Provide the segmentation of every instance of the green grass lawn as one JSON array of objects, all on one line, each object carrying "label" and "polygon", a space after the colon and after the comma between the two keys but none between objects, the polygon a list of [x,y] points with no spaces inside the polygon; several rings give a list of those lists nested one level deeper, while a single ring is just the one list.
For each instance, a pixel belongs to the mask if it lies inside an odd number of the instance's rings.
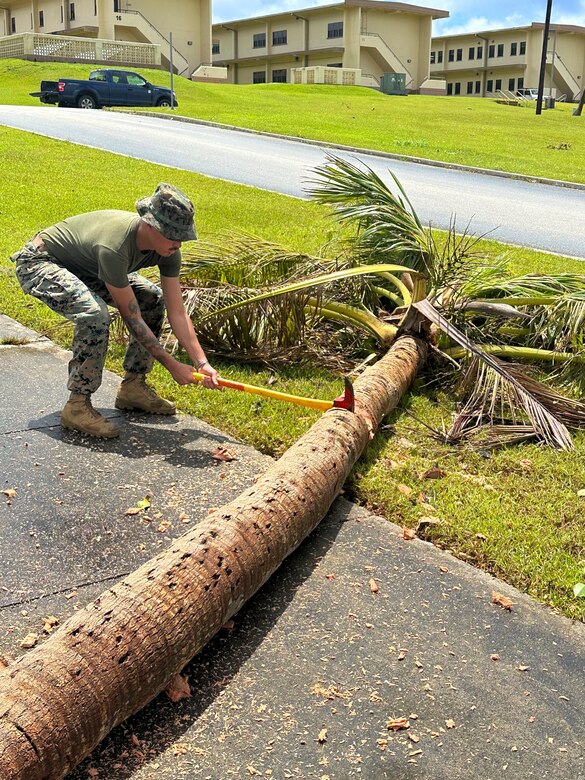
[{"label": "green grass lawn", "polygon": [[[370,89],[318,85],[314,86],[277,84],[253,85],[229,85],[194,83],[178,77],[173,80],[179,104],[177,113],[185,116],[310,139],[314,139],[434,160],[585,183],[585,117],[572,117],[573,106],[562,103],[536,117],[534,102],[521,107],[501,105],[492,100],[479,98],[420,96],[387,96]],[[0,103],[40,105],[38,99],[29,97],[29,92],[38,91],[41,80],[65,77],[86,78],[92,68],[88,65],[0,60]],[[151,82],[169,86],[168,72],[139,69]]]},{"label": "green grass lawn", "polygon": [[[434,393],[423,377],[360,459],[348,486],[348,495],[397,523],[414,529],[430,511],[438,522],[421,527],[418,534],[489,571],[576,619],[585,619],[585,600],[573,598],[572,587],[576,581],[585,581],[585,530],[581,518],[585,499],[577,495],[585,485],[585,435],[577,435],[575,453],[561,453],[531,445],[481,453],[450,448],[431,437],[427,425],[438,430],[453,410],[452,398]],[[2,312],[50,336],[65,347],[71,342],[68,327],[57,327],[59,320],[47,308],[24,296],[16,282],[8,256],[39,229],[73,213],[102,208],[132,209],[136,198],[151,192],[159,181],[171,181],[189,193],[195,201],[200,238],[205,239],[222,230],[241,229],[312,253],[322,246],[332,229],[324,209],[317,205],[147,163],[0,127],[2,169],[11,173],[0,178],[0,296]],[[159,366],[152,377],[159,390],[176,401],[181,411],[196,415],[269,454],[278,455],[311,425],[317,413],[236,393],[213,393],[197,387],[179,388]],[[341,380],[318,367],[302,370],[296,367],[279,371],[275,388],[300,394],[333,397],[341,392]],[[481,245],[491,255],[505,254],[513,271],[584,270],[577,261],[485,241]],[[261,367],[214,361],[223,375],[257,384],[267,383],[269,372]],[[111,344],[108,368],[121,373],[121,344]],[[446,473],[442,479],[426,480],[424,472],[437,464]],[[6,100],[6,78],[0,74],[0,100]]]}]

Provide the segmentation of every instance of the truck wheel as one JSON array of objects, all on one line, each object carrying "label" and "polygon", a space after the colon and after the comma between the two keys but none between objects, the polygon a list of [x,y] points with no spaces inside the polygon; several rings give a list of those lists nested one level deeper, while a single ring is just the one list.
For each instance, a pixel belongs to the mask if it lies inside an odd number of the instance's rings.
[{"label": "truck wheel", "polygon": [[160,98],[157,103],[157,107],[164,107],[166,108],[171,106],[171,103],[169,98]]},{"label": "truck wheel", "polygon": [[96,101],[91,95],[87,94],[82,94],[84,95],[79,96],[77,100],[77,107],[84,109],[96,109]]}]

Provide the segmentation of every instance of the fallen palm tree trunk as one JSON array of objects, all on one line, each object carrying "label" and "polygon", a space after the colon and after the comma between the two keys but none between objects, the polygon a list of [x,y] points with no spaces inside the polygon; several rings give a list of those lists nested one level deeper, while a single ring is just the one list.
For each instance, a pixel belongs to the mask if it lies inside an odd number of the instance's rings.
[{"label": "fallen palm tree trunk", "polygon": [[0,779],[5,780],[57,780],[65,776],[116,726],[151,701],[262,585],[323,518],[369,439],[371,422],[374,429],[405,393],[426,353],[426,345],[414,337],[402,336],[384,357],[356,382],[356,414],[341,409],[328,412],[255,483],[236,500],[212,513],[193,530],[72,617],[42,645],[15,661],[0,674]]}]

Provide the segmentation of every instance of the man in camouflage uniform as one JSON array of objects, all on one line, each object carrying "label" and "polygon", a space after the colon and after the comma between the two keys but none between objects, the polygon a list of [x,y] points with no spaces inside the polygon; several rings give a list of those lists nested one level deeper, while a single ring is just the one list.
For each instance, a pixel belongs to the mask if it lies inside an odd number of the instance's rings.
[{"label": "man in camouflage uniform", "polygon": [[[144,382],[156,359],[166,368],[177,383],[182,385],[194,382],[192,366],[179,362],[166,351],[159,341],[165,310],[172,330],[197,370],[205,376],[203,384],[211,388],[218,388],[217,373],[208,362],[183,303],[179,277],[182,242],[196,239],[193,205],[186,195],[172,185],[160,183],[152,196],[140,199],[136,204],[137,213],[112,210],[92,212],[71,217],[41,231],[11,257],[16,263],[16,275],[24,292],[34,296],[74,323],[73,356],[69,364],[68,388],[71,394],[61,414],[61,425],[96,437],[111,438],[119,435],[119,428],[92,407],[91,396],[101,384],[107,349],[111,319],[107,305],[117,307],[130,332],[130,339],[124,360],[125,375],[114,402],[117,409],[140,410],[157,414],[175,414],[175,405],[159,396]],[[160,287],[138,274],[140,268],[158,265],[160,273]]]}]

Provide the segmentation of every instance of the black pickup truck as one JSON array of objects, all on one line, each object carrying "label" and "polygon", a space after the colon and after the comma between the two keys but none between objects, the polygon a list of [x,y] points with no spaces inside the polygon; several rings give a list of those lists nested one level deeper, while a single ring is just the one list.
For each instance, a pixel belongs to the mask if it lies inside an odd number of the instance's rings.
[{"label": "black pickup truck", "polygon": [[130,71],[110,69],[98,69],[91,72],[88,80],[62,78],[57,82],[41,81],[41,91],[30,93],[34,97],[38,97],[42,103],[56,104],[60,106],[92,109],[104,106],[156,106],[161,107],[178,106],[175,93],[165,87],[152,85],[138,74]]}]

